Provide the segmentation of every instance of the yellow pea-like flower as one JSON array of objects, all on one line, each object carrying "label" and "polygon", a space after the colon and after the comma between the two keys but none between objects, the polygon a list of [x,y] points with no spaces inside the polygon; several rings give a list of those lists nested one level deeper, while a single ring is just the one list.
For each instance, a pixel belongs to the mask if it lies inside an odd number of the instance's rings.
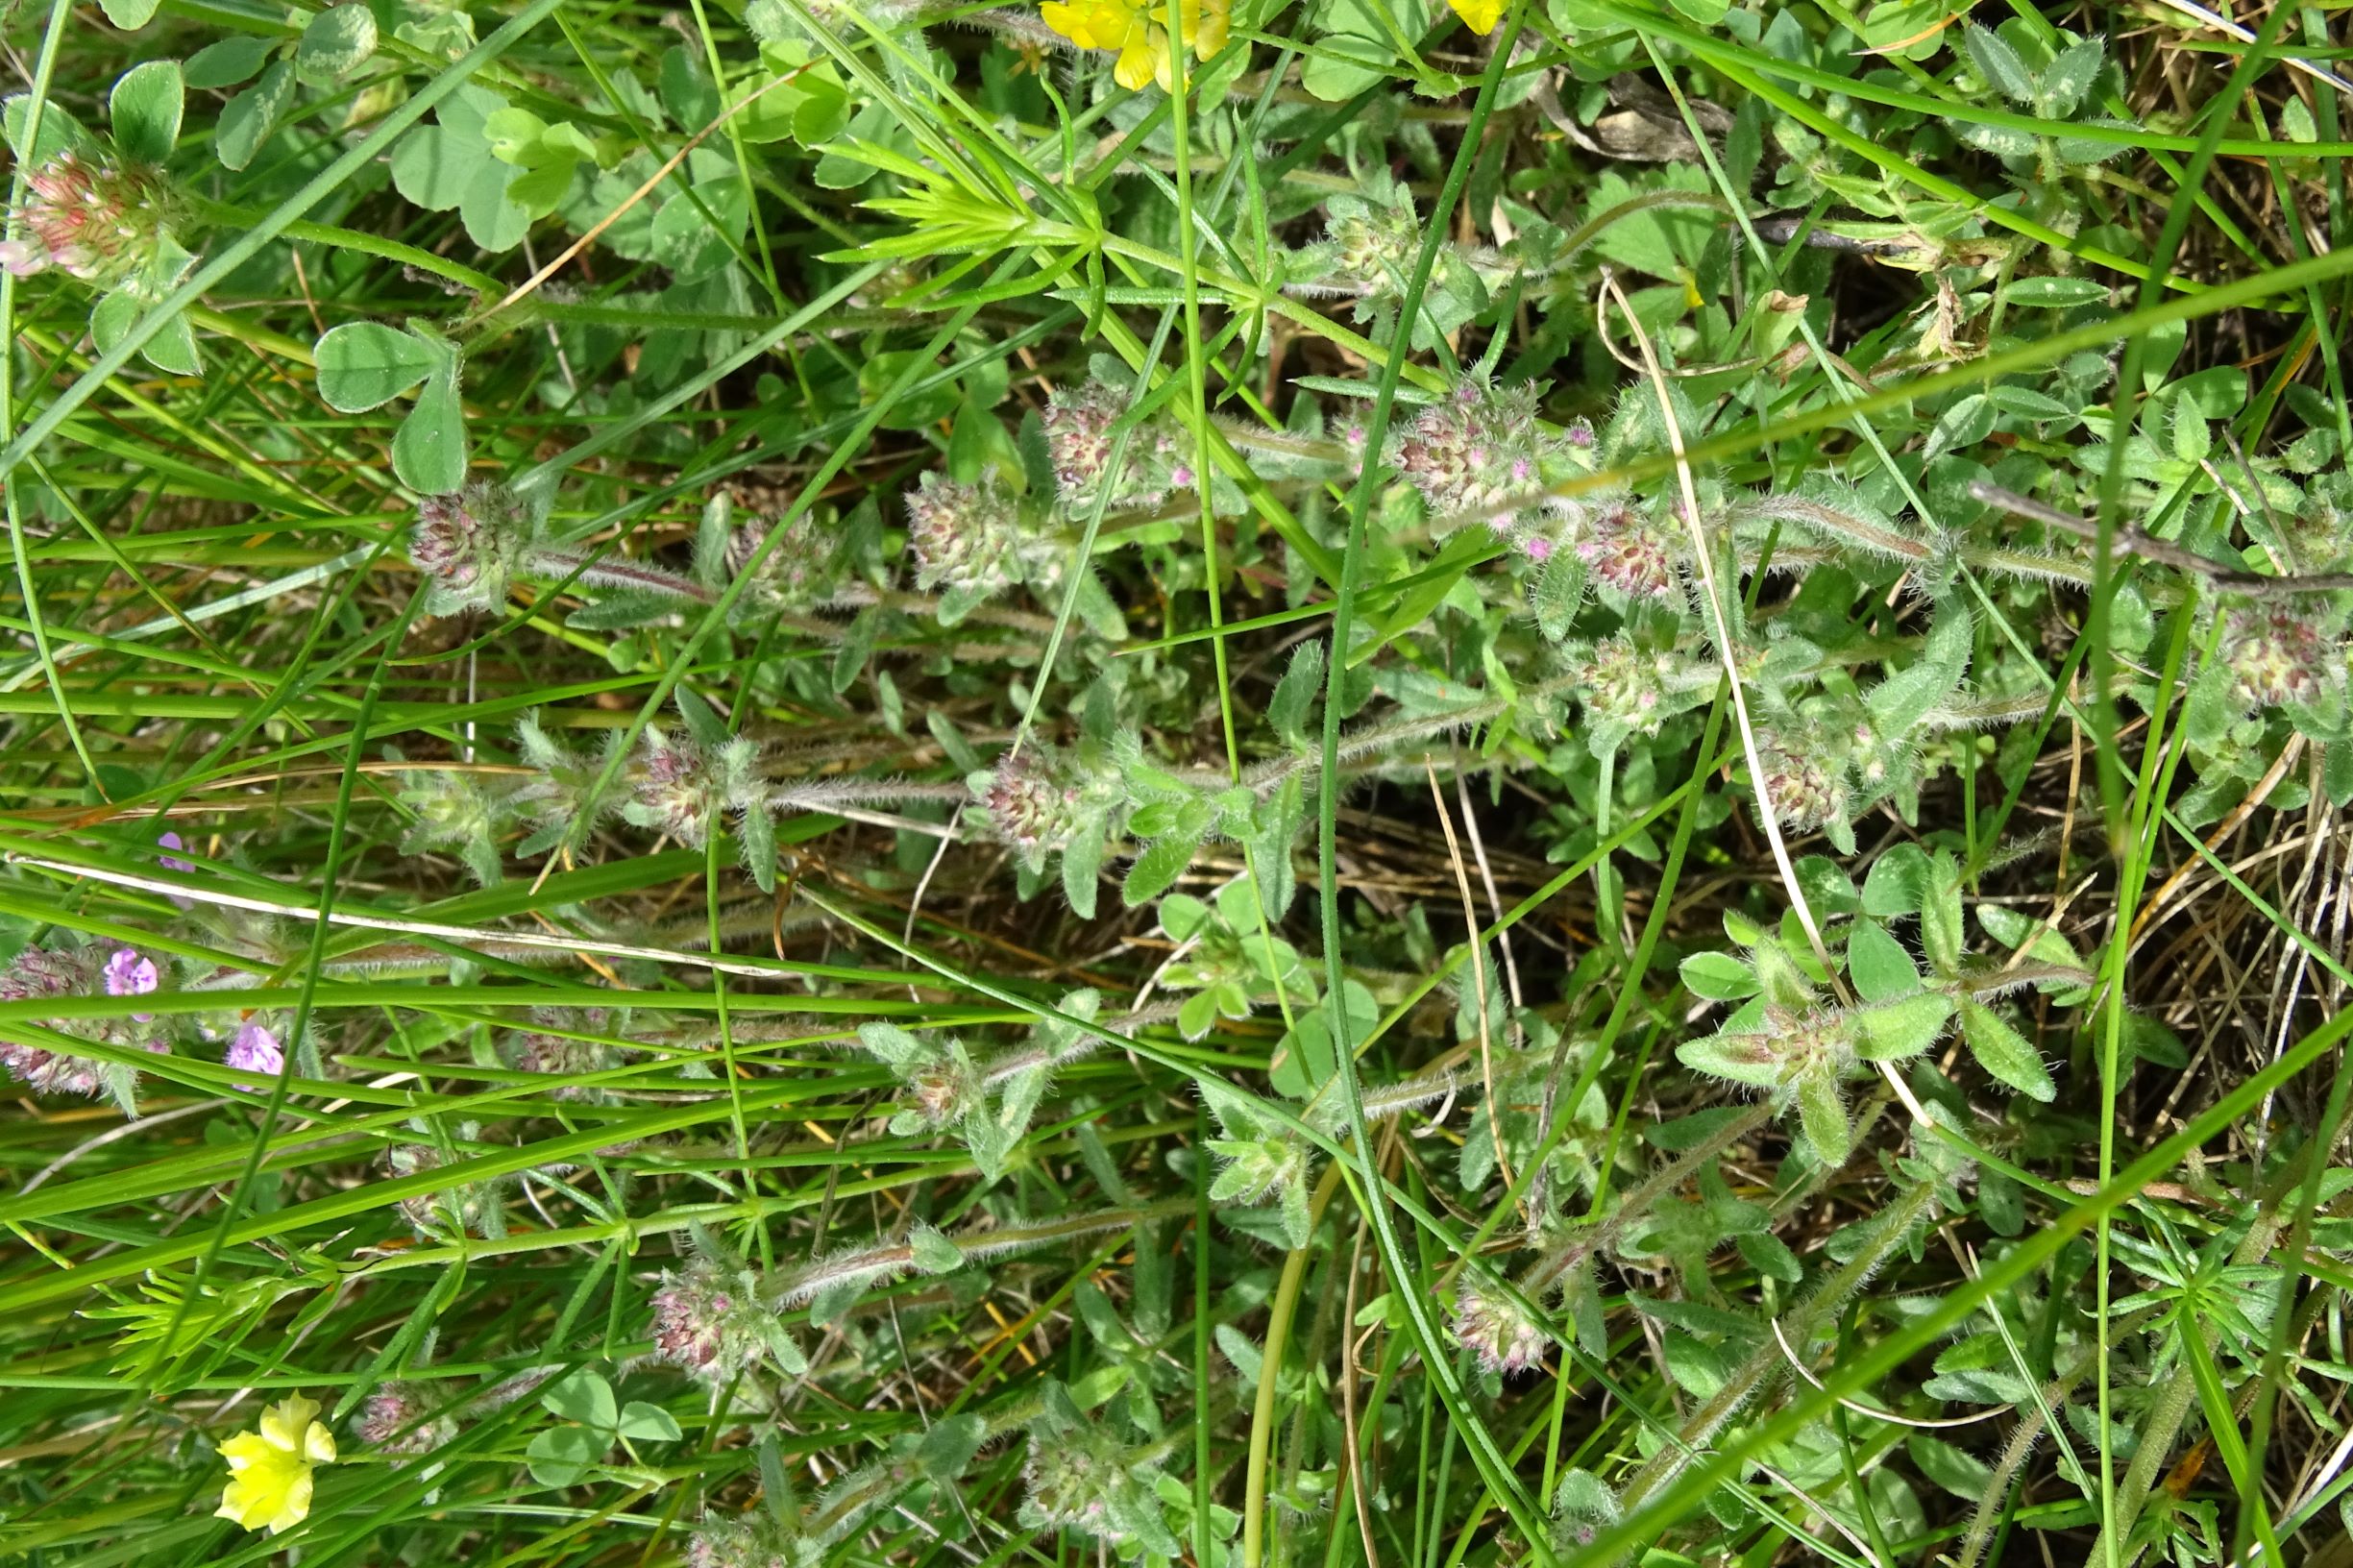
[{"label": "yellow pea-like flower", "polygon": [[1180,0],[1180,19],[1186,42],[1192,47],[1197,58],[1208,60],[1222,50],[1228,39],[1231,22],[1231,0]]},{"label": "yellow pea-like flower", "polygon": [[1492,33],[1501,23],[1505,0],[1450,0],[1451,9],[1473,31],[1483,36]]},{"label": "yellow pea-like flower", "polygon": [[1129,47],[1132,35],[1140,34],[1145,24],[1140,9],[1126,0],[1049,0],[1041,7],[1041,15],[1047,27],[1080,48],[1123,51]]},{"label": "yellow pea-like flower", "polygon": [[[1172,86],[1169,35],[1157,19],[1164,14],[1164,0],[1046,0],[1040,12],[1047,27],[1079,48],[1115,52],[1115,80],[1132,91],[1156,82],[1165,89]],[[1179,25],[1186,43],[1203,60],[1223,49],[1231,30],[1231,0],[1179,0]]]},{"label": "yellow pea-like flower", "polygon": [[1140,90],[1144,86],[1157,81],[1165,87],[1172,79],[1166,35],[1160,28],[1140,24],[1121,50],[1114,70],[1115,80],[1131,90]]},{"label": "yellow pea-like flower", "polygon": [[256,1432],[238,1433],[218,1446],[231,1468],[231,1476],[215,1515],[233,1520],[248,1531],[266,1530],[275,1535],[306,1519],[312,1498],[314,1467],[336,1459],[336,1444],[328,1427],[315,1419],[318,1404],[297,1395],[264,1409]]}]

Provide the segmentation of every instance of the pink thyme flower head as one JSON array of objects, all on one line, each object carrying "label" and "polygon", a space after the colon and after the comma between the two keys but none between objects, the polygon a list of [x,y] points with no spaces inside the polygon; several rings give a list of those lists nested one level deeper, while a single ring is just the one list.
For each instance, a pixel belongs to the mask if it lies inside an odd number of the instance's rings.
[{"label": "pink thyme flower head", "polygon": [[[275,1033],[258,1021],[249,1019],[241,1024],[232,1041],[224,1059],[226,1066],[233,1069],[257,1075],[275,1077],[283,1071],[285,1060],[281,1041]],[[240,1084],[239,1088],[258,1092],[255,1086]]]},{"label": "pink thyme flower head", "polygon": [[27,202],[16,214],[27,237],[0,245],[0,266],[20,277],[52,268],[89,282],[111,285],[156,265],[170,239],[172,202],[159,171],[101,153],[72,148],[59,155],[26,175]]}]

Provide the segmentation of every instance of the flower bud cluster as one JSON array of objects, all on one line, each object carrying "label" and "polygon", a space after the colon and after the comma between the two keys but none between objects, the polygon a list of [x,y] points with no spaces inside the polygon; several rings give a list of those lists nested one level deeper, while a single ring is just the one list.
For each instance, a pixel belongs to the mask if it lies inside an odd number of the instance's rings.
[{"label": "flower bud cluster", "polygon": [[977,598],[987,597],[1015,582],[1041,580],[1049,570],[1060,543],[1040,526],[1020,498],[992,470],[975,482],[960,481],[935,472],[924,473],[905,499],[909,548],[918,565],[917,583],[922,590],[941,588]]},{"label": "flower bud cluster", "polygon": [[[1297,256],[1293,288],[1301,292],[1355,298],[1357,320],[1374,319],[1398,306],[1423,247],[1424,225],[1411,193],[1400,184],[1389,182],[1369,187],[1362,195],[1336,196],[1328,202],[1325,237]],[[1424,298],[1427,303],[1466,295],[1477,299],[1525,271],[1523,258],[1507,250],[1444,242],[1434,254]]]},{"label": "flower bud cluster", "polygon": [[1593,581],[1633,599],[1658,599],[1675,595],[1679,589],[1679,553],[1674,537],[1637,507],[1621,502],[1581,510],[1575,528],[1574,553],[1583,562]]},{"label": "flower bud cluster", "polygon": [[[969,1111],[986,1104],[986,1090],[975,1066],[961,1047],[923,1063],[908,1066],[902,1075],[909,1093],[909,1109],[922,1129],[936,1131],[961,1122]],[[895,1127],[895,1131],[915,1131]]]},{"label": "flower bud cluster", "polygon": [[1409,205],[1370,207],[1353,202],[1335,205],[1329,216],[1323,248],[1335,280],[1353,286],[1353,291],[1366,296],[1401,293],[1417,256],[1421,239],[1419,218]]},{"label": "flower bud cluster", "polygon": [[1671,653],[1643,650],[1629,638],[1619,635],[1597,645],[1576,674],[1589,720],[1618,725],[1630,732],[1646,735],[1655,734],[1663,718],[1668,677],[1678,671],[1679,663]]},{"label": "flower bud cluster", "polygon": [[[421,1239],[437,1237],[453,1225],[468,1235],[487,1235],[503,1224],[495,1184],[455,1182],[439,1190],[400,1198],[395,1206]],[[391,1146],[382,1157],[385,1170],[392,1178],[405,1178],[439,1169],[451,1163],[437,1148],[428,1144],[406,1143]]]},{"label": "flower bud cluster", "polygon": [[982,801],[990,830],[1033,869],[1042,868],[1047,856],[1070,845],[1083,831],[1094,830],[1099,813],[1094,783],[1076,766],[1052,754],[1042,743],[1003,756],[993,772],[973,774],[968,783]]},{"label": "flower bud cluster", "polygon": [[359,1439],[384,1456],[410,1457],[431,1454],[454,1439],[458,1431],[456,1421],[449,1415],[429,1415],[437,1402],[422,1384],[397,1381],[378,1385],[364,1400],[353,1419],[353,1431]]},{"label": "flower bud cluster", "polygon": [[534,712],[525,716],[515,730],[516,750],[521,760],[534,771],[507,797],[506,808],[536,829],[518,849],[519,855],[541,853],[585,824],[592,826],[610,811],[610,797],[597,787],[620,739],[618,732],[608,733],[605,758],[591,760],[547,731]]},{"label": "flower bud cluster", "polygon": [[2231,673],[2234,691],[2241,701],[2252,707],[2313,706],[2344,682],[2348,651],[2341,637],[2332,636],[2327,618],[2314,614],[2310,604],[2270,603],[2238,608],[2228,614],[2219,655]]},{"label": "flower bud cluster", "polygon": [[841,559],[839,525],[822,523],[811,511],[803,511],[787,525],[773,547],[753,571],[751,564],[770,529],[757,524],[740,527],[728,535],[723,559],[730,578],[751,577],[738,602],[742,611],[755,616],[805,612],[829,600],[840,588]]},{"label": "flower bud cluster", "polygon": [[425,769],[404,774],[400,801],[411,814],[400,846],[404,854],[413,856],[439,849],[454,853],[484,886],[497,884],[503,875],[498,843],[509,813],[512,792],[502,789],[494,794],[474,775],[453,770]]},{"label": "flower bud cluster", "polygon": [[1850,798],[1842,774],[1844,759],[1828,759],[1820,747],[1775,738],[1760,738],[1757,759],[1763,771],[1758,783],[1761,797],[1768,798],[1778,823],[1794,831],[1806,832],[1847,820]]},{"label": "flower bud cluster", "polygon": [[516,1070],[565,1079],[550,1090],[555,1099],[579,1100],[597,1098],[599,1090],[568,1081],[578,1076],[609,1070],[619,1064],[619,1051],[601,1041],[567,1038],[571,1035],[605,1035],[617,1027],[607,1008],[535,1008],[532,1017],[541,1029],[512,1033],[502,1041],[502,1056]]},{"label": "flower bud cluster", "polygon": [[772,1518],[764,1508],[736,1517],[707,1511],[699,1527],[689,1537],[684,1556],[690,1568],[810,1568],[822,1559],[824,1543]]},{"label": "flower bud cluster", "polygon": [[769,1341],[759,1317],[767,1311],[754,1298],[749,1277],[699,1259],[678,1271],[666,1271],[652,1300],[654,1356],[708,1383],[728,1384],[761,1357]]},{"label": "flower bud cluster", "polygon": [[1033,1433],[1024,1472],[1026,1495],[1021,1510],[1022,1522],[1038,1529],[1066,1529],[1108,1538],[1129,1477],[1124,1453],[1119,1447],[1089,1434]]},{"label": "flower bud cluster", "polygon": [[1458,1344],[1473,1352],[1482,1370],[1508,1377],[1538,1367],[1551,1341],[1544,1326],[1509,1296],[1492,1290],[1474,1280],[1465,1280],[1459,1288],[1453,1332]]},{"label": "flower bud cluster", "polygon": [[759,771],[759,749],[755,742],[739,736],[710,747],[687,734],[671,735],[657,729],[648,729],[640,772],[624,814],[632,823],[669,835],[691,847],[700,847],[725,815],[767,810],[767,789]]},{"label": "flower bud cluster", "polygon": [[[129,947],[94,944],[78,947],[28,947],[0,970],[0,1001],[20,1001],[100,994],[126,996],[154,992],[160,985],[160,972],[155,961]],[[105,1064],[12,1041],[0,1041],[0,1065],[37,1094],[97,1096],[116,1087]],[[168,1054],[169,1046],[149,1015],[134,1014],[124,1017],[42,1019],[45,1027],[77,1039],[157,1054]]]},{"label": "flower bud cluster", "polygon": [[169,269],[165,251],[178,249],[171,237],[173,202],[159,171],[100,152],[68,149],[25,175],[28,200],[15,215],[27,237],[0,243],[0,266],[19,277],[52,268],[104,287]]},{"label": "flower bud cluster", "polygon": [[1118,473],[1110,473],[1116,439],[1113,428],[1127,409],[1129,394],[1098,380],[1091,380],[1074,389],[1057,389],[1041,416],[1062,503],[1074,512],[1091,511],[1099,500],[1107,507],[1154,506],[1176,491],[1191,489],[1196,481],[1184,430],[1172,421],[1159,415],[1142,421],[1130,431]]},{"label": "flower bud cluster", "polygon": [[523,568],[538,534],[539,521],[533,508],[504,486],[477,482],[454,494],[424,498],[408,542],[411,561],[429,583],[428,613],[449,616],[468,610],[495,608],[504,603],[513,578]]},{"label": "flower bud cluster", "polygon": [[[1544,538],[1543,465],[1566,449],[1562,438],[1546,433],[1536,419],[1536,389],[1524,383],[1501,391],[1476,380],[1465,380],[1444,400],[1424,408],[1390,440],[1385,459],[1419,494],[1429,518],[1441,527],[1465,513],[1481,514],[1499,539],[1519,543]],[[1544,545],[1534,545],[1532,553],[1550,553]]]}]

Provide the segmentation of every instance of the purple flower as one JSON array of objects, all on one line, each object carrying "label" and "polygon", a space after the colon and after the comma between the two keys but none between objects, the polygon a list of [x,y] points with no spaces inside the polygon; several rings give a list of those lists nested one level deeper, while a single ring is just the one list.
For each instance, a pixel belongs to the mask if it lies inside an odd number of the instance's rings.
[{"label": "purple flower", "polygon": [[[188,873],[196,870],[193,863],[179,856],[179,852],[186,848],[184,842],[176,832],[166,831],[159,836],[157,842],[160,848],[172,852],[159,856],[159,864],[164,869],[178,872]],[[166,896],[179,908],[184,911],[193,907],[193,901],[176,893],[167,893]]]},{"label": "purple flower", "polygon": [[[159,976],[156,964],[129,947],[117,949],[108,960],[104,972],[106,989],[110,995],[122,996],[151,993],[159,988]],[[152,1020],[153,1014],[132,1014],[133,1020],[144,1023]]]},{"label": "purple flower", "polygon": [[[284,1059],[281,1041],[271,1030],[259,1023],[248,1020],[239,1027],[226,1054],[225,1065],[234,1070],[273,1077],[283,1071]],[[251,1091],[258,1092],[253,1086],[241,1086]]]}]

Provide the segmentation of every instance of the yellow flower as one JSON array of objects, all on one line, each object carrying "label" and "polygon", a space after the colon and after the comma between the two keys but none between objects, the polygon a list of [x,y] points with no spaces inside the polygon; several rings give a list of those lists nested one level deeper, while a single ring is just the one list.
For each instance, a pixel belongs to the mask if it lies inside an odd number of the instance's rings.
[{"label": "yellow flower", "polygon": [[1131,90],[1140,90],[1147,84],[1157,81],[1165,88],[1171,80],[1166,35],[1160,27],[1140,24],[1132,34],[1115,65],[1115,81]]},{"label": "yellow flower", "polygon": [[1192,47],[1196,57],[1206,61],[1221,51],[1228,40],[1231,18],[1231,0],[1180,0],[1180,18],[1186,42]]},{"label": "yellow flower", "polygon": [[257,1432],[239,1433],[218,1446],[232,1470],[216,1516],[232,1519],[249,1531],[267,1529],[274,1535],[306,1519],[313,1493],[313,1467],[336,1459],[336,1444],[328,1427],[314,1419],[320,1406],[302,1396],[292,1396],[263,1410]]},{"label": "yellow flower", "polygon": [[[1154,19],[1162,14],[1166,0],[1047,0],[1041,8],[1042,20],[1053,31],[1080,48],[1115,52],[1115,80],[1132,91],[1155,82],[1167,90],[1173,82],[1168,33]],[[1230,31],[1231,0],[1179,0],[1179,19],[1186,42],[1204,60],[1223,48]]]},{"label": "yellow flower", "polygon": [[1451,7],[1459,18],[1473,31],[1483,36],[1492,33],[1500,23],[1504,8],[1504,0],[1450,0]]},{"label": "yellow flower", "polygon": [[1125,0],[1049,0],[1041,7],[1042,18],[1050,29],[1082,49],[1123,50],[1129,46],[1131,35],[1140,31],[1145,24],[1138,7]]}]

